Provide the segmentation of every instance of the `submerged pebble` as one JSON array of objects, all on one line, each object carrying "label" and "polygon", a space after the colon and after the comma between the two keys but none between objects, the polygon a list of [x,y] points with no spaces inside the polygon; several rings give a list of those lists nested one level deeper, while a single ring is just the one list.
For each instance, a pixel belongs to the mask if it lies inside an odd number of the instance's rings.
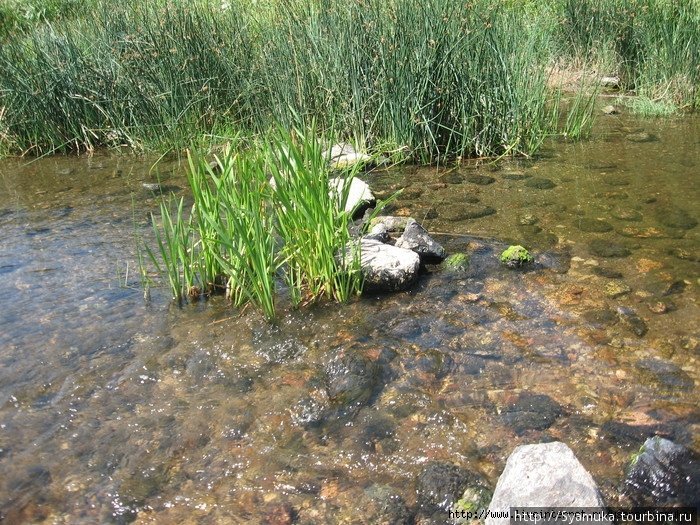
[{"label": "submerged pebble", "polygon": [[525,182],[525,186],[530,188],[539,189],[551,189],[557,186],[552,180],[547,178],[537,177],[533,177]]}]

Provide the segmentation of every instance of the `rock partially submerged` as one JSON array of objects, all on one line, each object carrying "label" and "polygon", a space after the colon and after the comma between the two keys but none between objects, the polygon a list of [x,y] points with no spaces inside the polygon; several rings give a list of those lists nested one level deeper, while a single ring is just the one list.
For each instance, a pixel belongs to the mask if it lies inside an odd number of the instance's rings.
[{"label": "rock partially submerged", "polygon": [[529,252],[523,247],[519,245],[511,245],[501,253],[500,258],[501,263],[510,268],[516,268],[521,267],[533,261],[533,258]]},{"label": "rock partially submerged", "polygon": [[385,244],[379,241],[370,239],[361,239],[361,269],[364,279],[364,286],[366,291],[397,291],[406,289],[416,280],[420,267],[420,259],[418,254],[410,250]]},{"label": "rock partially submerged", "polygon": [[669,440],[657,436],[646,440],[639,453],[631,461],[622,489],[623,495],[631,500],[634,505],[643,506],[654,506],[665,505],[700,507],[700,458],[690,450]]},{"label": "rock partially submerged", "polygon": [[396,242],[395,246],[399,248],[403,248],[411,250],[417,253],[423,263],[438,263],[445,259],[446,255],[445,249],[431,237],[428,233],[418,222],[410,218],[403,232],[403,233]]},{"label": "rock partially submerged", "polygon": [[493,512],[504,512],[506,517],[511,507],[582,507],[603,510],[604,504],[594,480],[581,464],[567,445],[560,442],[518,446],[509,457],[504,470],[498,481],[489,509],[491,516],[486,518],[486,525],[509,525],[510,518],[493,518]]}]

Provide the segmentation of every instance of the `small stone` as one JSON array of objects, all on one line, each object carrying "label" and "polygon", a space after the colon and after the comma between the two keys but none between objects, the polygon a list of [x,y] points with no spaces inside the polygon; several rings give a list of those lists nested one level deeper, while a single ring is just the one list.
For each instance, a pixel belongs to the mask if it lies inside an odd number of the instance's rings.
[{"label": "small stone", "polygon": [[484,175],[468,175],[465,180],[470,183],[478,185],[488,185],[493,183],[497,180],[492,177]]},{"label": "small stone", "polygon": [[665,506],[696,507],[700,506],[700,456],[691,450],[666,439],[656,436],[645,441],[638,454],[634,456],[627,469],[627,475],[623,484],[623,493],[635,506]]},{"label": "small stone", "polygon": [[647,273],[650,271],[662,268],[663,267],[663,263],[644,258],[640,258],[636,263],[636,267],[638,272],[643,273]]},{"label": "small stone", "polygon": [[539,189],[551,189],[557,186],[552,180],[545,178],[537,177],[533,177],[525,182],[525,186],[530,188]]},{"label": "small stone", "polygon": [[351,180],[349,189],[345,189],[346,179],[338,177],[329,180],[329,190],[337,194],[340,199],[347,190],[347,200],[345,201],[344,212],[357,214],[363,212],[368,207],[372,206],[376,200],[369,187],[365,182],[356,177]]},{"label": "small stone", "polygon": [[441,218],[452,221],[459,221],[479,218],[491,215],[496,213],[496,210],[489,206],[468,203],[466,204],[455,204],[446,206],[440,209],[438,213]]},{"label": "small stone", "polygon": [[520,217],[518,221],[520,225],[527,226],[535,225],[539,222],[538,218],[532,215],[526,215],[521,217]]},{"label": "small stone", "polygon": [[297,514],[291,504],[286,502],[284,503],[278,503],[270,504],[266,509],[262,521],[262,525],[292,525],[296,519]]},{"label": "small stone", "polygon": [[397,216],[379,216],[372,219],[370,223],[370,228],[372,228],[379,224],[383,224],[387,232],[403,232],[405,229],[411,217]]},{"label": "small stone", "polygon": [[639,337],[643,337],[647,332],[648,328],[644,320],[640,318],[634,310],[630,308],[621,306],[616,309],[622,323],[633,333]]},{"label": "small stone", "polygon": [[576,219],[575,223],[578,229],[584,232],[595,232],[602,233],[612,231],[613,229],[612,225],[602,220],[598,219],[585,218]]},{"label": "small stone", "polygon": [[613,212],[612,215],[613,218],[624,221],[637,222],[641,221],[643,219],[643,215],[639,211],[631,209],[620,209]]},{"label": "small stone", "polygon": [[602,113],[606,115],[614,115],[619,113],[618,109],[615,106],[611,105],[607,105],[602,108]]},{"label": "small stone", "polygon": [[500,254],[500,262],[510,268],[517,268],[533,261],[532,255],[523,247],[519,245],[511,245]]},{"label": "small stone", "polygon": [[597,266],[590,271],[599,277],[604,277],[607,279],[620,279],[623,277],[622,272],[618,272],[617,270],[613,270],[609,268],[605,268],[604,266]]},{"label": "small stone", "polygon": [[620,77],[616,76],[605,76],[601,77],[599,82],[602,87],[610,89],[620,89]]},{"label": "small stone", "polygon": [[410,250],[396,247],[373,240],[361,240],[361,267],[364,277],[366,291],[392,291],[403,290],[412,284],[417,277],[420,266],[420,259],[418,254]]},{"label": "small stone", "polygon": [[502,179],[507,180],[511,180],[518,181],[527,179],[532,177],[532,175],[530,174],[518,172],[514,172],[512,173],[506,173],[502,175],[501,176]]},{"label": "small stone", "polygon": [[622,281],[618,280],[612,280],[607,283],[605,287],[605,294],[606,296],[614,299],[620,297],[629,293],[632,291],[628,285]]},{"label": "small stone", "polygon": [[469,266],[469,255],[462,253],[456,253],[447,257],[442,264],[442,268],[446,270],[453,271],[466,271]]},{"label": "small stone", "polygon": [[607,258],[617,258],[626,257],[631,254],[630,250],[624,246],[620,244],[602,239],[595,239],[589,243],[589,249],[592,255]]},{"label": "small stone", "polygon": [[674,257],[683,260],[694,262],[700,262],[700,255],[696,252],[691,251],[685,248],[677,247],[669,250],[668,253]]},{"label": "small stone", "polygon": [[659,314],[663,314],[667,313],[676,309],[676,305],[670,301],[658,301],[648,304],[649,309],[652,313]]},{"label": "small stone", "polygon": [[626,139],[631,142],[640,143],[652,142],[658,140],[656,136],[646,132],[639,132],[635,133],[627,134]]}]

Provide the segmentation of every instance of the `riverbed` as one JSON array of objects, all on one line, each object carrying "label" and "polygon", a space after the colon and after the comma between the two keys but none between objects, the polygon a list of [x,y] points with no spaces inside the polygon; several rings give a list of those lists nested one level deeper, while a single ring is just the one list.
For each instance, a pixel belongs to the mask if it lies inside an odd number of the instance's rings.
[{"label": "riverbed", "polygon": [[[466,163],[451,169],[399,167],[372,172],[364,178],[381,197],[403,188],[390,213],[415,216],[450,253],[467,253],[471,264],[460,272],[431,266],[411,290],[388,295],[367,295],[346,305],[320,304],[282,312],[278,324],[268,324],[252,309],[236,311],[221,297],[179,306],[171,302],[167,287],[154,288],[145,300],[138,273],[137,245],[152,238],[149,214],[157,211],[159,197],[142,184],[159,182],[165,192],[188,198],[183,163],[101,152],[90,156],[7,159],[0,163],[0,515],[9,523],[287,523],[377,523],[386,511],[411,519],[423,516],[415,488],[420,472],[435,460],[451,463],[475,474],[493,489],[510,452],[519,444],[558,440],[568,444],[599,485],[608,504],[617,503],[626,464],[648,436],[658,434],[700,451],[700,336],[698,332],[700,119],[635,120],[623,114],[600,117],[592,141],[548,144],[539,158]],[[515,271],[500,266],[498,254],[510,243],[523,244],[535,257],[535,266]]]}]

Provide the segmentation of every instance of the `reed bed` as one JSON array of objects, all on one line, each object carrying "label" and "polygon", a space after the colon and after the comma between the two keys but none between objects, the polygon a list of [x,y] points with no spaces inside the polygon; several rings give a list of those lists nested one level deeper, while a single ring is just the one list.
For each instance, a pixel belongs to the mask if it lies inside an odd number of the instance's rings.
[{"label": "reed bed", "polygon": [[696,109],[700,104],[700,2],[692,0],[563,0],[560,23],[558,27],[558,41],[563,44],[561,54],[576,58],[596,56],[607,61],[609,70],[620,75],[623,90],[630,91],[640,96],[640,102],[631,105],[643,115],[667,115],[674,108]]},{"label": "reed bed", "polygon": [[174,299],[181,302],[224,291],[236,307],[253,304],[269,319],[275,318],[277,296],[284,292],[293,306],[325,298],[343,302],[361,292],[360,250],[346,250],[350,243],[349,225],[354,211],[347,208],[348,191],[358,168],[349,169],[335,175],[343,182],[341,191],[335,190],[328,176],[328,162],[314,128],[307,133],[279,131],[250,148],[240,143],[229,144],[214,167],[195,152],[189,155],[189,182],[195,202],[189,212],[183,208],[183,200],[161,203],[160,217],[153,216],[155,248],[147,246],[145,250],[158,271],[169,284]]},{"label": "reed bed", "polygon": [[558,95],[547,87],[550,38],[517,10],[500,2],[483,0],[467,3],[454,0],[342,2],[338,0],[275,0],[273,9],[261,9],[241,0],[223,4],[158,0],[144,3],[128,0],[117,5],[102,2],[84,18],[55,25],[42,24],[26,34],[16,35],[0,46],[0,108],[4,108],[3,139],[13,151],[37,154],[58,151],[82,151],[104,146],[179,150],[206,135],[264,134],[277,124],[316,120],[322,130],[372,149],[402,149],[414,161],[429,163],[450,161],[461,157],[535,153],[546,136],[564,131],[556,121]]}]

